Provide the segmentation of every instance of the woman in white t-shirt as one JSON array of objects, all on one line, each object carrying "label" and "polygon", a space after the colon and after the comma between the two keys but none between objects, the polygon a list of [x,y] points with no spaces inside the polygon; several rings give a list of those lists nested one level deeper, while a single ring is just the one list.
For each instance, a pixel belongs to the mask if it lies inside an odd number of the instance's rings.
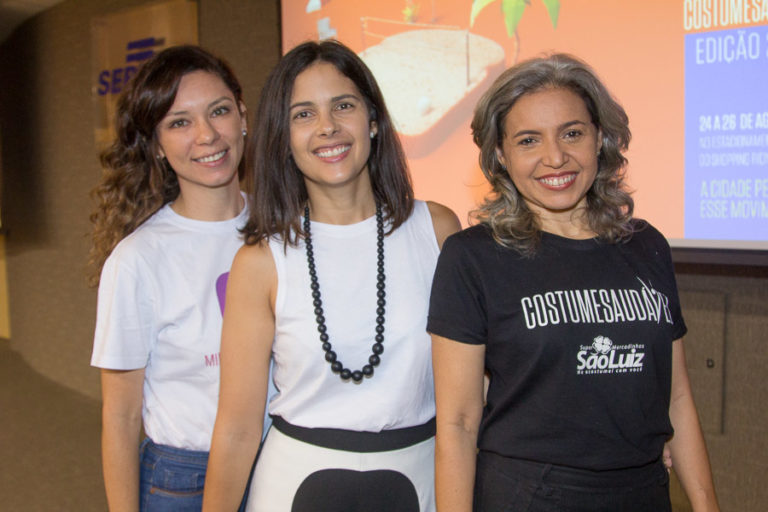
[{"label": "woman in white t-shirt", "polygon": [[[91,256],[94,284],[99,284],[97,321],[91,365],[101,368],[103,403],[102,459],[109,510],[199,510],[218,396],[220,335],[225,287],[233,256],[242,243],[239,231],[248,215],[239,181],[246,128],[245,110],[239,83],[226,63],[195,45],[165,48],[141,67],[118,102],[116,142],[100,156],[106,172],[94,192],[99,204],[91,217],[94,226]],[[147,438],[140,444],[142,425]]]},{"label": "woman in white t-shirt", "polygon": [[433,512],[434,406],[429,336],[425,333],[429,290],[440,244],[460,226],[454,214],[444,206],[415,200],[403,152],[374,76],[356,54],[338,42],[303,43],[286,54],[269,77],[262,91],[253,138],[249,191],[255,194],[243,246],[233,263],[222,336],[222,385],[205,494],[205,511],[233,510],[245,489],[250,463],[259,445],[262,424],[256,420],[265,408],[266,372],[271,353],[274,357],[274,379],[278,393],[268,404],[273,420],[254,472],[247,510],[268,512],[334,510]]}]

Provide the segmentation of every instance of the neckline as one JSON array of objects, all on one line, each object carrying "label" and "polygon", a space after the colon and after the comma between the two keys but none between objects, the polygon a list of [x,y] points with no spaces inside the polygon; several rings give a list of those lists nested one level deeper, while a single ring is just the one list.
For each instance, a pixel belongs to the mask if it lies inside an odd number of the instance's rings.
[{"label": "neckline", "polygon": [[243,206],[239,213],[234,217],[228,219],[217,221],[209,221],[194,219],[181,215],[172,208],[170,202],[164,205],[159,212],[162,212],[176,223],[192,229],[212,230],[227,229],[233,224],[237,225],[242,223],[247,219],[248,201],[246,195],[241,191],[241,196],[244,201]]},{"label": "neckline", "polygon": [[603,246],[603,242],[597,237],[582,239],[574,239],[544,231],[541,231],[541,237],[542,243],[573,250],[586,251],[593,250]]},{"label": "neckline", "polygon": [[[361,221],[350,224],[332,224],[315,221],[310,219],[311,227],[313,234],[321,233],[325,236],[344,237],[349,237],[371,232],[376,230],[376,217],[375,214]],[[385,219],[385,230],[388,223]]]}]

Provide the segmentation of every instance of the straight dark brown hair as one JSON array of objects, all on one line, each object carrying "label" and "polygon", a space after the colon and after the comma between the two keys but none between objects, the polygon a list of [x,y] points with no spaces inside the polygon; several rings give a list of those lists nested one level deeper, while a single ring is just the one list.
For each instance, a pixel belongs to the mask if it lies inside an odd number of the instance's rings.
[{"label": "straight dark brown hair", "polygon": [[262,90],[251,136],[245,184],[250,200],[250,217],[243,230],[246,244],[253,244],[273,236],[279,236],[285,244],[296,244],[304,234],[300,218],[308,197],[303,175],[291,156],[290,139],[290,103],[297,76],[317,61],[329,63],[356,85],[367,107],[369,120],[377,122],[378,134],[371,142],[368,166],[374,197],[382,206],[391,232],[401,225],[411,214],[414,202],[414,194],[403,149],[393,125],[381,92],[371,71],[353,51],[337,41],[328,40],[320,42],[306,42],[295,47],[284,56],[273,70]]}]

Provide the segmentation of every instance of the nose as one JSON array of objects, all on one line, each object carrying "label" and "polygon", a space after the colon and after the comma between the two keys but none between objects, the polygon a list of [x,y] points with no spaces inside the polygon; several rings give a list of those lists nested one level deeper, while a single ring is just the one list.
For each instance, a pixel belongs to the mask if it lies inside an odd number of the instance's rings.
[{"label": "nose", "polygon": [[318,134],[322,136],[329,136],[335,134],[338,130],[338,124],[335,118],[331,112],[319,114],[318,119]]},{"label": "nose", "polygon": [[219,134],[215,127],[212,125],[208,119],[204,119],[199,122],[197,130],[196,142],[200,144],[209,144],[215,141],[219,136]]},{"label": "nose", "polygon": [[544,153],[542,160],[543,163],[548,166],[554,168],[558,168],[562,166],[567,159],[566,154],[558,140],[545,142],[543,147]]}]

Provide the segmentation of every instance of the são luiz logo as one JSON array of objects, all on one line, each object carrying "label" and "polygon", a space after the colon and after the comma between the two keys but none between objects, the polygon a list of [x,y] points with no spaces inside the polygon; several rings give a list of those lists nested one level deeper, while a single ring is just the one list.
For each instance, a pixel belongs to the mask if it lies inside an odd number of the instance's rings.
[{"label": "s\u00e3o luiz logo", "polygon": [[581,345],[577,355],[577,374],[607,374],[618,373],[641,372],[643,368],[643,361],[645,356],[643,344],[636,344],[616,345],[609,337],[599,335],[593,338],[591,345]]}]

